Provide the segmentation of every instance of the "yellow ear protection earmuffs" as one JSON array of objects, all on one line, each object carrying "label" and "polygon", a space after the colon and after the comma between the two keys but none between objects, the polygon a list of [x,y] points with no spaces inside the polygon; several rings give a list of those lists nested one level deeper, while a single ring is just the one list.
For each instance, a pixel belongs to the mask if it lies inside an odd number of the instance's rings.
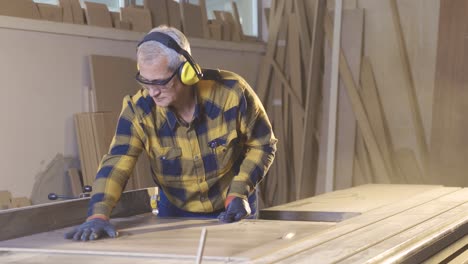
[{"label": "yellow ear protection earmuffs", "polygon": [[175,51],[179,54],[183,56],[186,60],[179,68],[178,75],[181,82],[186,85],[192,85],[196,83],[203,78],[203,73],[201,67],[197,64],[191,56],[186,50],[182,49],[174,39],[168,35],[160,32],[151,32],[144,37],[137,47],[144,43],[148,41],[156,41]]}]

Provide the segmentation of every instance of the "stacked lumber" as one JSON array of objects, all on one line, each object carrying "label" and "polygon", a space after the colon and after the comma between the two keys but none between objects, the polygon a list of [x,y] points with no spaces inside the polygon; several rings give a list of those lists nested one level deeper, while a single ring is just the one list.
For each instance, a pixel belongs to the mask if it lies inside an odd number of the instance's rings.
[{"label": "stacked lumber", "polygon": [[[409,1],[333,0],[297,0],[293,1],[273,1],[268,11],[269,30],[267,49],[257,83],[257,91],[271,119],[276,137],[279,139],[277,156],[261,188],[262,205],[271,206],[322,193],[368,183],[406,183],[415,184],[428,183],[429,139],[428,129],[431,119],[430,112],[432,103],[433,79],[436,61],[437,31],[432,30],[438,22],[439,0],[413,0]],[[335,25],[334,19],[342,22]],[[432,184],[441,184],[435,179]]]},{"label": "stacked lumber", "polygon": [[326,5],[325,0],[311,1],[272,1],[269,12],[269,33],[267,49],[257,83],[257,91],[266,108],[273,125],[276,136],[279,140],[276,162],[272,166],[268,175],[261,188],[262,200],[265,206],[285,203],[293,200],[310,196],[314,194],[315,188],[318,154],[317,124],[320,102],[320,93],[323,49],[323,16]]},{"label": "stacked lumber", "polygon": [[[93,102],[89,105],[94,105],[94,111],[75,114],[75,125],[83,175],[83,185],[92,185],[97,172],[99,164],[103,156],[109,151],[109,147],[114,136],[117,123],[118,116],[121,110],[122,101],[125,96],[133,94],[137,91],[138,86],[133,77],[136,62],[130,59],[118,57],[95,55],[90,55],[89,62],[91,71]],[[126,190],[129,190],[153,186],[147,155],[143,153],[139,158],[133,174],[127,183]],[[76,172],[69,172],[74,192],[78,192],[79,184],[77,180]]]},{"label": "stacked lumber", "polygon": [[136,5],[134,1],[126,1],[125,7],[120,8],[120,12],[111,12],[106,4],[84,1],[83,8],[79,0],[60,0],[58,5],[38,3],[34,3],[33,0],[0,0],[0,15],[11,16],[33,19],[40,19],[49,21],[79,24],[124,30],[130,30],[140,32],[147,32],[160,25],[168,25],[179,29],[189,37],[233,41],[258,41],[253,37],[244,36],[236,3],[232,2],[230,11],[213,11],[216,19],[208,20],[206,4],[205,0],[200,0],[198,5],[172,0],[143,0],[143,6]]},{"label": "stacked lumber", "polygon": [[10,191],[5,190],[1,190],[3,191],[0,191],[0,210],[5,209],[17,208],[31,205],[31,202],[29,198],[25,197],[13,197]]}]

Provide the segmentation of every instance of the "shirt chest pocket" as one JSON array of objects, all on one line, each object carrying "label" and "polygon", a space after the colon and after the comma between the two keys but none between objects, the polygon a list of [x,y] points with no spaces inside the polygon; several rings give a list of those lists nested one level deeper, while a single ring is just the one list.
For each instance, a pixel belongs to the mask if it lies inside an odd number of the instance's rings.
[{"label": "shirt chest pocket", "polygon": [[181,159],[182,152],[181,148],[177,147],[162,147],[157,150],[155,154],[156,158],[157,166],[157,172],[165,176],[181,176],[182,172],[182,168]]},{"label": "shirt chest pocket", "polygon": [[216,164],[217,170],[217,175],[223,174],[230,170],[232,166],[237,159],[239,155],[241,147],[239,145],[239,140],[238,136],[237,131],[234,130],[224,135],[215,138],[209,141],[208,145],[215,157]]}]

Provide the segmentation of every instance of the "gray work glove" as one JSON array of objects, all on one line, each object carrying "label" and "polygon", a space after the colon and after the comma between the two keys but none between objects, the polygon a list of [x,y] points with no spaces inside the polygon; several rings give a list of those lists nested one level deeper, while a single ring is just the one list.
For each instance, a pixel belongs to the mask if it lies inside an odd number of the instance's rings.
[{"label": "gray work glove", "polygon": [[247,200],[238,197],[234,197],[229,203],[226,208],[226,211],[221,213],[218,217],[219,221],[226,223],[230,223],[239,221],[240,220],[249,216],[251,212],[251,209]]},{"label": "gray work glove", "polygon": [[109,221],[97,218],[87,221],[72,231],[65,234],[65,239],[72,239],[76,241],[80,240],[82,241],[95,240],[100,238],[106,236],[113,238],[117,237],[118,233],[113,225]]}]

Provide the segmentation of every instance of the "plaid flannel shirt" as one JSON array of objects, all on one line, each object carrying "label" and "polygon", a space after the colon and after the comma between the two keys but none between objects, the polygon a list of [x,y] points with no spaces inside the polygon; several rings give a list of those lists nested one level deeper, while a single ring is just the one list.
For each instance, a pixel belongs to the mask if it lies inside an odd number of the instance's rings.
[{"label": "plaid flannel shirt", "polygon": [[258,97],[244,79],[231,72],[221,71],[221,81],[203,80],[192,87],[195,91],[197,101],[193,121],[189,124],[184,125],[170,108],[157,107],[145,88],[140,90],[133,96],[126,96],[123,101],[123,106],[118,122],[117,129],[108,153],[102,158],[93,187],[93,192],[88,211],[88,216],[103,215],[108,217],[119,199],[123,189],[131,174],[140,153],[145,150],[149,157],[153,179],[166,195],[169,201],[181,209],[191,212],[213,212],[224,208],[224,202],[228,194],[246,199],[265,175],[273,161],[276,149],[277,140],[274,136],[270,122]]}]

